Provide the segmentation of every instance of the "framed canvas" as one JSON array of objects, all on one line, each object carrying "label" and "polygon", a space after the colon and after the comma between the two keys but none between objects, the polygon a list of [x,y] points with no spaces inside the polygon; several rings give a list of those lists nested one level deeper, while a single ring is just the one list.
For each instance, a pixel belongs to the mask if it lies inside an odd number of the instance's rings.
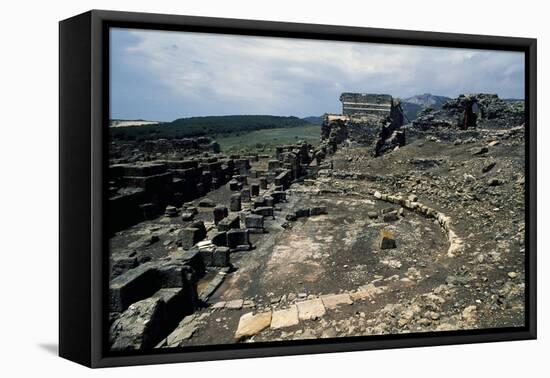
[{"label": "framed canvas", "polygon": [[60,22],[60,356],[91,367],[98,367],[532,339],[536,337],[536,39],[102,11],[94,10]]}]

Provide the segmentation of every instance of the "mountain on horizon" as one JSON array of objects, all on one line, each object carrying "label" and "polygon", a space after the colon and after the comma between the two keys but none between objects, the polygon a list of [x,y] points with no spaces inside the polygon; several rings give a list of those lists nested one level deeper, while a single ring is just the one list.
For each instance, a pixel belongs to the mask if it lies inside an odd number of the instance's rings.
[{"label": "mountain on horizon", "polygon": [[423,93],[425,94],[421,94],[402,99],[401,104],[404,114],[407,120],[411,122],[416,118],[419,112],[427,108],[440,109],[445,102],[451,100],[451,98],[444,96],[434,95],[427,93]]}]

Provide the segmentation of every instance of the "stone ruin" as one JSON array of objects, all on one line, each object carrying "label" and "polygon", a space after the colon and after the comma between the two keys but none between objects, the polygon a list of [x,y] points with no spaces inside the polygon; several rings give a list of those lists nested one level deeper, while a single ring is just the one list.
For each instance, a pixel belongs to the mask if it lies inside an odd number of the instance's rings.
[{"label": "stone ruin", "polygon": [[341,115],[335,114],[325,114],[321,132],[322,145],[318,156],[323,156],[336,150],[337,145],[347,142],[353,144],[366,145],[371,146],[371,152],[373,156],[378,156],[394,148],[405,144],[405,134],[398,129],[403,125],[404,118],[399,99],[383,94],[351,93],[343,93],[340,97],[343,107]]},{"label": "stone ruin", "polygon": [[[166,160],[169,151],[159,154],[157,160],[136,163],[112,164],[109,168],[109,226],[112,234],[147,220],[152,220],[164,216],[169,227],[178,229],[177,251],[162,259],[141,259],[139,253],[142,249],[158,243],[159,237],[147,235],[129,244],[124,253],[111,253],[110,264],[110,343],[113,350],[151,349],[166,338],[184,317],[199,309],[221,283],[225,274],[231,269],[231,252],[254,250],[250,235],[267,233],[264,220],[276,218],[275,205],[286,201],[290,185],[308,175],[313,149],[308,143],[300,142],[292,145],[278,146],[274,157],[263,155],[224,155],[219,153],[195,154],[181,160]],[[290,221],[303,217],[327,213],[326,207],[315,206],[305,209],[298,209],[294,216],[284,219]],[[210,198],[209,193],[217,189],[224,190],[229,199],[229,206],[222,205]],[[198,283],[210,271],[219,273],[199,292]],[[203,218],[206,214],[210,214],[212,223]]]},{"label": "stone ruin", "polygon": [[224,184],[229,181],[233,174],[236,164],[243,164],[242,160],[217,157],[197,157],[186,160],[160,160],[140,163],[120,164],[114,164],[109,167],[109,230],[113,232],[123,229],[144,220],[151,219],[164,211],[167,205],[181,206],[182,203],[202,196],[212,189]]},{"label": "stone ruin", "polygon": [[476,93],[474,94],[464,94],[443,104],[442,108],[438,110],[428,108],[421,112],[418,116],[412,123],[413,129],[424,131],[434,128],[447,128],[463,130],[474,129],[482,124],[484,127],[503,128],[520,125],[525,122],[525,111],[523,101],[506,101],[501,99],[495,94]]},{"label": "stone ruin", "polygon": [[[440,111],[426,110],[413,125],[403,129],[403,116],[398,99],[383,95],[345,93],[341,95],[343,114],[326,114],[321,129],[321,144],[316,148],[304,142],[276,147],[274,156],[251,153],[244,155],[225,155],[207,138],[198,144],[178,141],[145,142],[141,150],[119,149],[109,168],[109,208],[110,230],[113,235],[145,221],[149,232],[110,256],[110,345],[113,350],[146,349],[181,346],[192,337],[209,301],[228,273],[233,273],[243,255],[257,256],[262,254],[263,244],[278,237],[276,228],[285,230],[299,229],[303,218],[339,213],[327,198],[319,198],[321,192],[340,200],[345,196],[355,205],[364,203],[355,184],[370,181],[363,193],[369,199],[393,205],[363,214],[374,223],[383,223],[385,227],[376,234],[376,247],[391,254],[406,244],[395,225],[407,215],[414,213],[436,223],[442,230],[447,243],[445,257],[460,257],[465,244],[449,215],[419,201],[416,195],[403,195],[412,185],[425,196],[424,187],[437,192],[438,197],[423,197],[430,203],[431,198],[442,200],[440,177],[432,189],[430,176],[372,174],[370,164],[366,172],[332,169],[332,157],[339,168],[344,162],[362,163],[363,155],[351,160],[345,147],[367,146],[373,156],[379,156],[405,144],[405,130],[425,128],[432,131],[440,125],[456,130],[522,123],[523,105],[504,101],[493,95],[467,95],[448,102]],[[321,300],[299,292],[295,308],[319,301],[329,310],[331,295]],[[440,161],[412,158],[406,161],[412,172],[423,170],[412,167],[417,164],[440,164]],[[245,304],[252,296],[229,300],[224,308],[249,308]],[[160,245],[166,246],[164,255],[144,256],[142,252]],[[241,317],[235,337],[243,339],[254,334],[242,334],[246,314]],[[336,294],[336,298],[359,296],[364,290]],[[277,329],[277,310],[266,324]],[[381,259],[380,264],[391,267],[401,262]],[[486,173],[496,165],[488,161],[481,172]],[[492,188],[503,186],[494,178],[488,185]],[[221,301],[207,307],[219,312]],[[407,156],[408,147],[395,152]],[[489,153],[487,146],[474,156]],[[455,209],[456,199],[448,204],[449,209]],[[166,234],[170,234],[174,240],[166,240]],[[393,185],[395,179],[401,186]]]},{"label": "stone ruin", "polygon": [[112,163],[128,163],[155,160],[160,156],[170,155],[171,159],[180,159],[202,153],[213,153],[215,154],[220,152],[220,146],[216,141],[208,137],[200,137],[196,138],[168,139],[161,139],[138,141],[119,143],[112,143],[110,147],[110,158]]}]

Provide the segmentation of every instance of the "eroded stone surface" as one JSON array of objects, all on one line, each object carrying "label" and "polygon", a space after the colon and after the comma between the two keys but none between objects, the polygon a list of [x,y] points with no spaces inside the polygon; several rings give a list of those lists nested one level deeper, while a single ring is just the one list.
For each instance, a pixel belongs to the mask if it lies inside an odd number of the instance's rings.
[{"label": "eroded stone surface", "polygon": [[281,310],[273,311],[272,316],[271,324],[271,328],[276,329],[284,328],[293,326],[299,323],[298,313],[298,309],[296,305],[292,305],[290,308]]},{"label": "eroded stone surface", "polygon": [[237,330],[235,334],[235,339],[240,339],[252,336],[265,329],[269,327],[271,323],[272,316],[271,312],[267,312],[256,314],[250,312],[241,316]]},{"label": "eroded stone surface", "polygon": [[349,294],[345,293],[344,294],[340,294],[326,295],[321,297],[323,304],[326,309],[334,309],[340,306],[345,305],[349,305],[353,303],[352,299],[351,299]]},{"label": "eroded stone surface", "polygon": [[325,308],[321,299],[306,300],[308,301],[299,302],[296,304],[298,309],[298,315],[300,320],[313,320],[317,319],[321,317],[326,313]]}]

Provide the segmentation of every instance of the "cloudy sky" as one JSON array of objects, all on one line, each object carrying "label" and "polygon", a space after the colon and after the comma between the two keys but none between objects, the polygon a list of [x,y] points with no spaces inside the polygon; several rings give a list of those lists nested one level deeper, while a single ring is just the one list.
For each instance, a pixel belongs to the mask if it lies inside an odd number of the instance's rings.
[{"label": "cloudy sky", "polygon": [[404,98],[417,94],[429,93],[454,97],[462,93],[477,92],[495,93],[504,98],[524,98],[524,62],[522,53],[475,50],[308,40],[124,29],[111,29],[111,118],[169,121],[182,117],[216,115],[252,114],[291,115],[302,117],[342,111],[338,98],[341,92],[360,92],[385,93]]}]

